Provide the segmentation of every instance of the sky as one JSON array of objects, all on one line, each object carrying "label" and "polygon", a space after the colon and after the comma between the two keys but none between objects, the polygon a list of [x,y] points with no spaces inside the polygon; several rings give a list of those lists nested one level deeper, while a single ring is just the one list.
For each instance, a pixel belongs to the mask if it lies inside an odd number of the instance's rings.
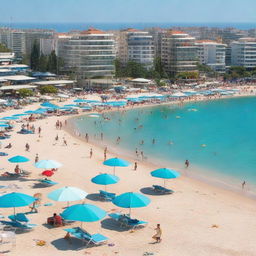
[{"label": "sky", "polygon": [[229,23],[234,22],[256,22],[256,17],[255,13],[256,7],[256,0],[0,0],[0,22],[35,22],[40,23],[63,22],[105,22],[109,23],[120,22],[157,22],[161,23],[166,22],[182,22],[186,23],[193,22],[225,22]]}]

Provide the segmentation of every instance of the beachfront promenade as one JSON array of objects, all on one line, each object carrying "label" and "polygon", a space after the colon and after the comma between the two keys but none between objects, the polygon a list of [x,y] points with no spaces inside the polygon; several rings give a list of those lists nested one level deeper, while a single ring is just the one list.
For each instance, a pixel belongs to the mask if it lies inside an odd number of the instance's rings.
[{"label": "beachfront promenade", "polygon": [[[2,150],[10,155],[6,157],[1,157],[2,174],[6,171],[13,172],[15,165],[7,161],[8,158],[17,155],[27,156],[32,161],[20,164],[23,169],[32,172],[29,178],[13,179],[1,178],[1,185],[10,187],[1,189],[1,193],[9,193],[14,191],[28,194],[32,196],[36,193],[42,193],[41,205],[38,209],[38,213],[28,214],[31,222],[37,224],[34,230],[16,235],[16,245],[7,255],[82,255],[109,256],[113,255],[130,256],[141,256],[147,252],[153,255],[166,256],[195,255],[199,256],[218,255],[254,255],[256,248],[254,239],[256,222],[255,217],[256,206],[253,200],[223,189],[211,186],[183,175],[177,179],[166,182],[167,187],[173,189],[175,193],[168,195],[157,195],[150,193],[148,188],[161,182],[150,176],[150,172],[159,167],[145,162],[139,162],[137,171],[133,171],[133,165],[125,168],[117,168],[116,173],[120,178],[120,182],[114,185],[109,186],[109,191],[119,194],[126,192],[144,192],[151,200],[151,204],[143,208],[133,209],[132,214],[134,218],[147,221],[148,225],[144,228],[133,231],[121,228],[113,221],[107,217],[101,221],[83,224],[83,228],[92,233],[100,233],[109,238],[108,244],[102,246],[79,249],[82,244],[80,240],[72,239],[71,245],[64,237],[66,233],[63,229],[67,227],[50,227],[46,225],[47,219],[55,213],[62,213],[67,203],[51,201],[46,195],[52,191],[63,186],[73,186],[84,190],[89,194],[85,202],[96,205],[110,213],[120,212],[128,213],[128,209],[119,208],[110,202],[99,201],[97,195],[102,187],[91,182],[91,178],[102,172],[112,173],[114,169],[103,165],[103,150],[95,145],[91,145],[67,132],[64,125],[62,129],[56,129],[55,124],[58,119],[64,124],[68,116],[50,116],[44,119],[33,121],[37,133],[25,135],[16,133],[21,129],[21,123],[16,123],[10,139],[1,141]],[[37,153],[40,160],[47,159],[53,159],[63,164],[51,179],[60,183],[52,187],[41,187],[35,186],[42,170],[36,168],[32,165]],[[153,244],[152,236],[157,223],[161,224],[163,232],[162,242],[158,244]],[[11,110],[7,113],[1,113],[1,117],[7,116],[38,108],[38,103],[20,110]],[[7,216],[13,213],[13,208],[0,209],[2,216]],[[29,207],[16,208],[17,212],[24,213],[29,211]],[[44,246],[35,245],[39,239],[47,242]],[[10,141],[13,145],[11,149],[3,149]],[[136,159],[121,156],[133,164]],[[80,226],[79,221],[68,226],[73,227]],[[75,99],[71,99],[61,104],[71,104]],[[29,151],[25,151],[26,142],[30,145]],[[89,155],[91,147],[94,153],[90,159]],[[42,129],[40,138],[38,132],[38,126]],[[10,245],[1,245],[1,248],[6,249]],[[108,158],[118,156],[108,153]],[[79,203],[78,200],[69,204]],[[58,134],[59,140],[54,140]],[[183,166],[179,171],[184,172]],[[67,145],[63,144],[65,138]]]}]

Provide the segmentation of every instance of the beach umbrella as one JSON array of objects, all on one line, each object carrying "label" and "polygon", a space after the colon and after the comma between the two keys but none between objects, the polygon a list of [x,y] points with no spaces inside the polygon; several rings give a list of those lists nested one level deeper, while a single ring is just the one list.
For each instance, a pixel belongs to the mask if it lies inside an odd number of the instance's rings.
[{"label": "beach umbrella", "polygon": [[151,172],[151,176],[164,179],[164,187],[165,185],[165,180],[168,179],[178,178],[180,175],[181,174],[177,172],[177,171],[165,168],[162,168],[155,170]]},{"label": "beach umbrella", "polygon": [[87,100],[81,99],[76,99],[72,102],[79,103],[83,103],[87,102]]},{"label": "beach umbrella", "polygon": [[40,106],[48,108],[58,109],[60,107],[56,105],[49,102],[45,102],[41,104],[40,105]]},{"label": "beach umbrella", "polygon": [[55,201],[67,202],[81,200],[85,199],[88,194],[88,193],[78,188],[74,187],[70,187],[66,186],[53,191],[48,194],[47,197]]},{"label": "beach umbrella", "polygon": [[11,125],[5,124],[1,124],[0,122],[0,127],[1,127],[5,128],[10,126]]},{"label": "beach umbrella", "polygon": [[151,201],[150,200],[150,199],[142,194],[138,193],[130,192],[126,192],[128,193],[124,193],[116,197],[115,198],[115,199],[111,202],[117,206],[124,208],[129,208],[129,214],[131,214],[131,208],[138,208],[147,206]]},{"label": "beach umbrella", "polygon": [[126,167],[130,165],[131,164],[127,161],[120,158],[119,158],[115,157],[117,158],[112,158],[108,159],[102,163],[107,166],[113,166],[114,168],[114,175],[115,173],[115,167]]},{"label": "beach umbrella", "polygon": [[2,195],[1,197],[0,195],[0,208],[14,208],[14,215],[15,213],[15,208],[17,207],[21,207],[29,205],[35,201],[37,199],[29,195],[21,193],[12,192],[12,193]]},{"label": "beach umbrella", "polygon": [[10,117],[5,117],[0,120],[17,120],[20,118],[17,116],[8,116]]},{"label": "beach umbrella", "polygon": [[74,221],[89,222],[93,222],[98,221],[102,219],[106,216],[106,211],[105,211],[97,206],[89,204],[75,204],[65,209],[61,215],[64,219]]},{"label": "beach umbrella", "polygon": [[15,117],[17,116],[18,117],[23,116],[27,116],[27,114],[23,113],[25,114],[17,114],[11,115]]},{"label": "beach umbrella", "polygon": [[47,169],[58,168],[62,166],[62,164],[56,161],[52,160],[42,160],[38,162],[33,165],[37,168]]},{"label": "beach umbrella", "polygon": [[103,185],[105,185],[105,191],[106,189],[106,185],[115,184],[120,180],[120,178],[114,175],[109,174],[105,173],[104,174],[100,174],[91,179],[92,182],[96,184]]},{"label": "beach umbrella", "polygon": [[8,159],[9,162],[14,163],[21,163],[31,161],[29,159],[23,156],[18,155],[13,157]]},{"label": "beach umbrella", "polygon": [[54,172],[50,170],[46,170],[42,172],[42,175],[49,177],[51,177],[54,173]]}]

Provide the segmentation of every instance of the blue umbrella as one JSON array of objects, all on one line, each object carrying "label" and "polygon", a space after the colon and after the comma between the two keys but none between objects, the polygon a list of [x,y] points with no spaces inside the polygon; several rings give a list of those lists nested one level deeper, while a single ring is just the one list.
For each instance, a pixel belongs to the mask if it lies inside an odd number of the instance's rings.
[{"label": "blue umbrella", "polygon": [[168,179],[178,178],[180,175],[181,174],[177,172],[177,171],[165,168],[162,168],[155,170],[151,172],[151,175],[154,177],[160,178],[164,179],[164,187],[165,185],[165,180]]},{"label": "blue umbrella", "polygon": [[114,168],[114,175],[115,173],[115,167],[126,167],[130,165],[131,164],[127,161],[116,157],[116,158],[107,159],[107,160],[103,162],[103,164],[109,166],[113,166]]},{"label": "blue umbrella", "polygon": [[29,159],[23,156],[18,155],[16,156],[15,156],[11,158],[8,159],[9,162],[14,163],[19,163],[31,161]]},{"label": "blue umbrella", "polygon": [[14,208],[14,215],[15,213],[15,207],[21,207],[29,205],[35,201],[37,199],[33,197],[32,196],[21,193],[18,193],[14,192],[12,193],[6,194],[1,196],[0,199],[0,208]]},{"label": "blue umbrella", "polygon": [[0,127],[9,127],[11,125],[5,124],[1,124],[0,122]]},{"label": "blue umbrella", "polygon": [[49,102],[45,102],[39,105],[41,105],[41,106],[49,108],[57,109],[60,107],[56,105]]},{"label": "blue umbrella", "polygon": [[100,174],[91,179],[92,182],[96,184],[103,185],[105,185],[105,191],[106,189],[106,185],[114,184],[118,182],[120,179],[120,178],[114,175],[109,174],[105,173],[104,174]]},{"label": "blue umbrella", "polygon": [[124,193],[116,197],[115,198],[112,202],[117,206],[124,208],[129,208],[131,214],[131,208],[138,208],[147,206],[151,201],[150,200],[150,199],[142,194],[138,193],[130,192],[126,192],[128,193]]},{"label": "blue umbrella", "polygon": [[94,205],[88,204],[75,204],[77,205],[73,205],[65,209],[61,215],[64,219],[65,219],[73,221],[90,222],[94,222],[102,219],[106,216],[106,212],[100,208]]},{"label": "blue umbrella", "polygon": [[16,116],[11,116],[9,117],[5,117],[0,120],[17,120],[20,118]]},{"label": "blue umbrella", "polygon": [[72,102],[79,103],[83,103],[87,102],[87,100],[81,99],[77,99]]},{"label": "blue umbrella", "polygon": [[56,161],[52,160],[42,160],[38,162],[33,165],[37,168],[47,169],[58,168],[62,166],[62,164]]},{"label": "blue umbrella", "polygon": [[68,202],[72,201],[81,200],[85,199],[88,194],[88,193],[78,188],[74,187],[68,187],[66,186],[53,191],[48,194],[47,197],[55,201]]},{"label": "blue umbrella", "polygon": [[27,114],[15,114],[12,116],[18,116],[16,117],[23,116],[27,116]]}]

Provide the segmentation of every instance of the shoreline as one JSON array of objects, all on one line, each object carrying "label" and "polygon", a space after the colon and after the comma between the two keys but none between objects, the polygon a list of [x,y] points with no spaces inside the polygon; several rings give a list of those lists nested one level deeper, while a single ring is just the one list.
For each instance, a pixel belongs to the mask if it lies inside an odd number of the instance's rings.
[{"label": "shoreline", "polygon": [[[48,217],[55,213],[61,213],[66,206],[66,202],[56,202],[47,198],[48,193],[63,186],[74,186],[84,190],[89,193],[86,203],[97,205],[108,213],[117,212],[127,213],[128,209],[116,207],[110,202],[104,202],[97,200],[97,193],[102,187],[91,182],[91,178],[103,171],[113,173],[113,168],[102,165],[103,157],[103,152],[100,148],[84,142],[70,134],[66,130],[54,128],[57,120],[63,121],[76,116],[52,116],[32,123],[37,127],[42,126],[41,138],[36,134],[27,135],[17,134],[21,123],[16,123],[11,139],[3,142],[3,146],[9,142],[14,143],[13,148],[5,151],[11,156],[19,154],[30,158],[31,162],[22,164],[23,168],[32,172],[31,178],[24,180],[1,181],[1,185],[15,185],[21,188],[4,189],[8,192],[20,192],[32,195],[36,193],[42,193],[42,203],[38,213],[27,214],[32,223],[37,225],[34,231],[16,234],[16,247],[6,254],[12,256],[23,255],[32,256],[37,255],[46,255],[65,256],[90,254],[94,256],[141,256],[146,252],[152,252],[156,256],[179,256],[183,255],[196,256],[212,256],[221,255],[234,256],[238,255],[249,256],[254,255],[256,248],[254,239],[256,222],[255,216],[256,208],[254,200],[185,176],[167,182],[167,186],[176,191],[171,195],[157,195],[148,192],[153,183],[162,184],[162,180],[151,177],[149,173],[153,166],[145,162],[139,164],[137,172],[133,170],[133,166],[117,169],[117,174],[120,178],[120,182],[114,185],[109,186],[109,191],[118,194],[130,191],[145,193],[150,198],[151,202],[146,208],[133,209],[133,217],[149,222],[146,227],[133,232],[123,229],[108,217],[99,222],[85,223],[84,228],[91,233],[99,233],[109,238],[109,244],[96,247],[90,247],[81,249],[82,241],[74,238],[71,245],[63,238],[65,234],[64,227],[49,228],[45,223]],[[40,160],[53,159],[63,164],[51,179],[60,183],[53,187],[35,187],[34,185],[42,170],[35,168],[32,163],[37,152]],[[163,241],[159,244],[153,244],[151,238],[154,233],[154,229],[157,223],[161,223],[163,231]],[[2,157],[2,167],[9,171],[14,169],[14,165],[8,162],[6,157]],[[6,218],[13,213],[13,208],[1,208],[1,212]],[[37,104],[21,110],[15,110],[9,113],[15,114],[28,109],[36,108]],[[47,245],[40,247],[36,245],[37,240],[45,240]],[[17,212],[28,212],[28,206],[17,208]],[[24,150],[25,143],[29,143],[32,148],[28,153]],[[93,158],[89,157],[90,146],[93,148]],[[63,145],[62,138],[66,138],[68,146]],[[81,226],[76,222],[69,227]],[[59,137],[59,142],[55,142],[56,133]],[[44,206],[45,203],[52,203],[52,206]],[[83,203],[80,201],[75,201],[70,204]],[[244,236],[241,240],[241,231]],[[1,113],[2,117],[7,113]]]},{"label": "shoreline", "polygon": [[[131,150],[124,147],[115,147],[115,143],[106,140],[102,141],[99,139],[91,139],[88,143],[81,137],[86,134],[80,134],[75,126],[75,119],[76,119],[82,116],[87,116],[92,113],[83,113],[72,117],[68,119],[68,127],[64,127],[69,134],[87,144],[97,148],[103,151],[106,146],[108,147],[108,152],[112,155],[126,159],[128,158],[132,163],[137,162],[140,164],[144,164],[150,167],[159,168],[163,167],[163,164],[160,164],[160,161],[166,166],[170,165],[184,176],[190,179],[202,182],[207,184],[211,186],[217,187],[234,193],[250,199],[256,200],[256,195],[255,186],[254,186],[248,182],[246,187],[243,191],[237,178],[233,178],[231,183],[228,183],[229,175],[222,175],[218,172],[213,169],[194,164],[187,169],[184,167],[184,163],[179,161],[171,160],[169,161],[165,160],[159,160],[152,157],[143,160],[139,159],[133,154]],[[95,113],[102,114],[110,112],[116,112],[129,111],[135,109],[154,107],[166,105],[177,105],[177,107],[180,107],[179,102],[166,102],[168,103],[156,104],[151,104],[135,106],[131,108],[117,109],[108,110],[100,112],[95,111]],[[205,99],[193,100],[184,102],[183,106],[190,103],[196,102],[216,100],[223,100],[229,98],[252,97],[256,97],[256,95],[250,95],[227,96],[219,98],[215,98],[210,100]],[[208,172],[215,174],[216,175],[212,175],[207,177]],[[195,169],[196,173],[192,171]],[[223,176],[224,180],[221,179]]]}]

